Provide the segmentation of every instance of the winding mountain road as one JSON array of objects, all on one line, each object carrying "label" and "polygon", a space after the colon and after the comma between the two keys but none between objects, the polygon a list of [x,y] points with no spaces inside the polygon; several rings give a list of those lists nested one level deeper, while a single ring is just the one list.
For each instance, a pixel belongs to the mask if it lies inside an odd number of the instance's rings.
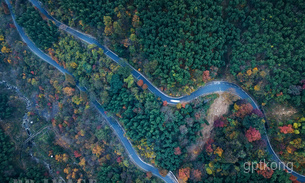
[{"label": "winding mountain road", "polygon": [[[227,91],[239,96],[241,98],[246,99],[250,102],[254,109],[259,108],[259,107],[255,102],[243,89],[236,85],[225,81],[214,81],[207,84],[189,95],[180,97],[172,97],[165,94],[156,87],[138,71],[118,57],[116,54],[99,43],[98,43],[96,39],[89,35],[80,32],[63,24],[55,19],[47,13],[45,9],[41,7],[40,3],[36,0],[29,0],[32,4],[40,10],[45,16],[51,20],[59,27],[64,27],[63,30],[89,44],[94,44],[103,49],[105,55],[106,55],[114,61],[122,66],[127,66],[131,68],[133,76],[138,79],[142,79],[144,83],[148,85],[148,89],[157,96],[171,104],[175,104],[183,102],[188,102],[200,96],[207,95],[216,92],[223,91]],[[131,142],[124,136],[125,132],[118,122],[113,118],[106,115],[105,111],[101,105],[96,101],[92,101],[92,103],[98,110],[106,120],[107,122],[114,131],[126,149],[128,154],[130,158],[137,166],[145,171],[149,171],[166,182],[178,182],[176,178],[172,172],[169,172],[166,177],[162,177],[159,173],[157,168],[151,165],[144,162],[139,156],[132,146]],[[22,28],[17,23],[9,0],[5,0],[8,5],[12,18],[17,29],[22,39],[36,56],[40,58],[45,61],[52,65],[63,73],[71,75],[69,72],[60,66],[53,60],[39,49],[34,44],[26,35]],[[285,168],[295,176],[296,176],[298,181],[305,182],[305,176],[293,171],[282,162],[272,148],[268,137],[266,133],[261,136],[267,143],[267,150],[272,157],[275,162],[281,165],[282,168]],[[86,89],[78,85],[79,90],[86,91]]]}]

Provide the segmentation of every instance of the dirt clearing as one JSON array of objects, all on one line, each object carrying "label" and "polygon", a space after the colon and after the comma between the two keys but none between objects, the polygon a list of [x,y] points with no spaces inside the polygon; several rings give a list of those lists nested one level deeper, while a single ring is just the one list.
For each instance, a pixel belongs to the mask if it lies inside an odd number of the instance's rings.
[{"label": "dirt clearing", "polygon": [[188,151],[191,155],[191,159],[194,160],[201,151],[202,150],[204,145],[209,138],[214,125],[214,121],[219,117],[227,113],[228,111],[229,105],[234,101],[238,99],[238,97],[236,97],[226,92],[217,92],[219,95],[219,97],[215,99],[213,103],[210,107],[207,113],[207,117],[206,118],[209,123],[209,125],[203,124],[203,130],[202,128],[201,132],[203,135],[203,137],[199,138],[195,144],[191,145],[188,149]]}]

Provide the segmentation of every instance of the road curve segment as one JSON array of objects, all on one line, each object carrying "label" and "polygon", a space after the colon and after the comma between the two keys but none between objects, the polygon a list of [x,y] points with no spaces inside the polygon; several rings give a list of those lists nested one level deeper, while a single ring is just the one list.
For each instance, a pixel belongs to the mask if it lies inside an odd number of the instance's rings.
[{"label": "road curve segment", "polygon": [[[164,181],[168,183],[178,183],[178,182],[173,173],[170,171],[165,177],[161,176],[157,168],[143,161],[133,147],[131,143],[125,136],[125,132],[123,128],[121,126],[114,118],[107,116],[105,111],[104,108],[96,101],[92,101],[94,102],[91,102],[98,110],[106,120],[106,121],[114,131],[124,146],[127,151],[127,153],[134,164],[143,170],[146,171],[152,172],[152,174],[158,177]],[[57,69],[61,71],[63,74],[67,74],[72,75],[69,72],[60,66],[53,60],[34,45],[34,44],[26,35],[22,28],[16,22],[12,7],[9,1],[10,0],[5,0],[11,13],[11,15],[18,32],[22,39],[27,45],[33,53],[46,62],[52,65]],[[78,88],[83,91],[87,91],[86,89],[78,85],[77,86]]]},{"label": "road curve segment", "polygon": [[[238,85],[224,81],[213,81],[208,83],[204,86],[195,91],[189,95],[178,97],[172,97],[167,95],[160,90],[156,87],[143,75],[126,62],[121,59],[114,53],[109,49],[100,44],[95,38],[89,35],[85,34],[70,27],[60,22],[48,14],[48,12],[42,7],[40,2],[36,0],[29,0],[35,7],[49,19],[55,23],[59,27],[64,27],[63,30],[77,38],[89,44],[94,44],[103,49],[105,55],[120,65],[130,67],[132,75],[137,79],[141,79],[144,83],[148,85],[148,89],[153,93],[164,101],[166,101],[170,104],[176,104],[185,102],[189,102],[198,97],[205,95],[211,94],[217,92],[222,92],[226,91],[234,94],[240,97],[240,98],[248,100],[254,109],[259,109],[259,107],[252,97],[251,97],[241,88]],[[165,178],[161,176],[155,167],[146,163],[141,159],[133,148],[130,142],[124,135],[124,130],[117,121],[112,118],[105,115],[105,112],[101,105],[96,101],[92,102],[94,104],[117,134],[119,138],[127,150],[132,161],[136,163],[139,167],[147,171],[151,171],[155,175],[159,177],[166,182],[177,182],[177,179],[171,171]],[[287,169],[292,175],[296,176],[298,181],[305,182],[305,176],[298,173],[292,170],[283,163],[273,149],[270,142],[265,128],[265,134],[261,136],[267,144],[267,150],[271,156],[273,160],[277,163],[283,168]],[[30,45],[26,42],[29,47],[31,46],[37,48],[35,49],[30,48],[35,54],[58,69],[63,73],[67,73],[67,71],[59,66],[54,60],[51,62],[49,57],[48,61],[43,58],[40,54],[44,54],[47,58],[48,57],[32,43]],[[24,41],[30,41],[29,39],[24,33],[21,27],[19,28],[16,26],[18,31],[20,35]],[[15,21],[12,13],[12,15],[15,25],[18,25]],[[58,65],[52,65],[54,62]],[[5,1],[8,3],[8,0]],[[11,9],[11,5],[9,8]]]}]

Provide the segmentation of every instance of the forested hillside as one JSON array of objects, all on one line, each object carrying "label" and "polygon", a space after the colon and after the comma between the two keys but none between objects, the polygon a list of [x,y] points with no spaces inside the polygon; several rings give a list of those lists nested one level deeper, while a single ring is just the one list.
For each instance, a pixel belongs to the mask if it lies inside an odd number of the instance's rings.
[{"label": "forested hillside", "polygon": [[[191,164],[185,164],[179,171],[179,180],[186,182],[257,182],[291,182],[294,178],[283,170],[275,169],[275,167],[270,165],[270,158],[266,152],[266,143],[262,138],[265,132],[262,125],[264,121],[262,112],[252,107],[246,100],[238,100],[231,105],[228,114],[221,116],[215,120],[212,135],[207,142],[205,147],[198,157],[197,161],[192,161]],[[264,159],[266,161],[259,162]]]},{"label": "forested hillside", "polygon": [[27,33],[35,44],[39,47],[43,48],[44,49],[49,48],[52,44],[58,40],[59,32],[58,33],[58,28],[50,21],[46,24],[43,19],[36,11],[33,7],[28,7],[24,13],[18,18],[18,23],[23,27],[24,27]]},{"label": "forested hillside", "polygon": [[[207,108],[216,96],[212,96],[208,104],[203,104],[204,99],[201,99],[190,105],[179,105],[176,107],[167,107],[167,104],[157,98],[152,94],[147,91],[147,85],[140,80],[137,83],[129,71],[119,66],[102,55],[102,50],[96,49],[94,45],[89,45],[88,48],[81,46],[79,42],[74,40],[67,35],[65,39],[61,39],[59,43],[54,45],[54,49],[49,49],[49,54],[56,60],[60,60],[60,64],[64,65],[79,80],[81,85],[85,86],[90,90],[88,99],[97,99],[105,108],[110,113],[117,117],[123,123],[129,138],[136,144],[140,145],[140,149],[142,148],[148,150],[143,156],[154,162],[160,167],[170,170],[175,170],[181,165],[183,156],[174,154],[174,149],[184,147],[195,141],[201,128],[201,124],[207,123],[205,119]],[[76,104],[83,101],[83,97],[73,97],[72,101]],[[73,54],[75,59],[71,59]],[[178,138],[181,133],[182,137]],[[70,93],[68,89],[66,93]]]},{"label": "forested hillside", "polygon": [[[33,157],[46,162],[52,167],[53,176],[58,180],[60,176],[66,179],[70,179],[74,182],[81,178],[86,179],[93,178],[103,183],[105,174],[111,180],[126,182],[134,180],[145,180],[148,182],[158,182],[157,178],[136,168],[130,161],[119,141],[109,127],[105,125],[102,117],[98,115],[97,111],[89,106],[89,97],[84,93],[80,93],[73,82],[73,78],[64,76],[52,66],[44,62],[37,57],[19,40],[19,36],[10,18],[9,12],[4,13],[2,6],[0,9],[0,17],[5,17],[1,19],[0,28],[0,48],[2,52],[0,55],[0,78],[18,87],[31,101],[34,107],[26,113],[32,123],[29,124],[30,130],[33,134],[46,126],[51,126],[45,129],[42,134],[36,136],[28,144],[23,142],[28,138],[27,133],[22,127],[22,121],[13,121],[11,116],[15,117],[16,111],[23,107],[16,102],[16,98],[11,99],[1,92],[5,91],[1,89],[0,109],[4,109],[10,112],[12,107],[16,107],[12,112],[13,115],[6,115],[10,121],[1,119],[5,132],[11,135],[16,144],[12,143],[6,135],[0,131],[0,148],[3,155],[1,158],[1,166],[5,167],[0,169],[0,182],[7,182],[14,179],[19,179],[24,182],[27,178],[35,181],[33,182],[43,182],[43,178],[49,178],[49,173],[44,166],[37,165],[35,162],[29,161],[30,165],[24,164],[22,172],[14,162],[21,163],[33,159],[28,155],[31,153]],[[69,48],[66,44],[67,39],[70,46],[75,47],[75,50],[86,50],[81,52],[80,59],[73,59],[65,54],[65,58],[69,58],[79,64],[85,58],[93,60],[94,51],[99,51],[98,49],[92,50],[95,47],[90,48],[82,47],[80,43],[68,37],[59,44],[67,47],[64,51]],[[63,61],[54,58],[54,49],[46,49],[52,58],[66,68]],[[77,78],[86,77],[86,71],[80,68],[80,77],[75,71]],[[14,146],[24,150],[15,152]],[[47,21],[40,21],[47,26],[50,26]],[[114,63],[108,61],[107,67]],[[68,63],[68,68],[74,70]],[[42,45],[39,45],[41,49],[45,49]],[[34,11],[39,16],[38,11]],[[36,25],[32,21],[31,25]],[[70,54],[75,54],[71,50]],[[84,49],[76,48],[79,46]],[[103,70],[108,68],[101,67]],[[21,156],[22,162],[19,161]]]},{"label": "forested hillside", "polygon": [[[58,114],[51,122],[54,130],[69,140],[63,141],[46,136],[38,140],[44,158],[48,158],[57,168],[60,174],[74,179],[94,173],[101,180],[106,176],[112,181],[120,181],[144,178],[149,181],[152,174],[145,175],[135,171],[135,177],[127,176],[129,164],[123,155],[122,147],[113,148],[110,143],[116,143],[106,136],[110,130],[97,124],[89,125],[89,121],[95,121],[89,107],[90,101],[96,99],[106,108],[106,113],[112,115],[122,124],[128,137],[144,160],[160,168],[160,173],[165,176],[169,169],[174,172],[182,182],[234,182],[238,181],[289,182],[289,175],[282,171],[262,170],[265,164],[259,164],[259,169],[252,174],[244,174],[243,166],[247,161],[270,160],[262,137],[265,123],[269,125],[268,134],[272,139],[273,147],[283,160],[294,162],[294,169],[304,175],[304,136],[305,76],[304,51],[305,3],[300,0],[287,1],[255,0],[216,1],[190,0],[169,1],[125,0],[112,2],[91,0],[76,0],[72,2],[67,0],[43,1],[51,15],[82,31],[97,36],[99,42],[108,46],[151,80],[159,88],[170,95],[181,95],[188,94],[212,79],[226,79],[241,85],[248,92],[267,110],[271,110],[273,106],[288,106],[294,109],[293,114],[284,119],[268,116],[264,120],[262,111],[253,109],[247,101],[239,100],[230,107],[230,112],[215,120],[211,137],[199,153],[197,159],[192,159],[188,149],[200,137],[203,124],[210,125],[206,120],[208,109],[217,96],[216,94],[198,98],[188,104],[184,103],[174,106],[162,101],[147,90],[147,85],[132,76],[129,69],[121,67],[106,57],[101,49],[94,45],[86,45],[61,31],[28,3],[18,8],[18,21],[38,47],[43,50],[59,64],[73,74],[75,78],[66,75],[65,79],[56,72],[54,68],[29,57],[27,51],[19,47],[12,52],[5,36],[0,35],[1,57],[5,68],[16,67],[21,61],[22,69],[16,69],[21,85],[29,92],[35,89],[38,108],[47,107],[49,112],[58,107]],[[74,78],[88,89],[88,95],[77,91]],[[0,101],[6,107],[7,100],[4,96]],[[55,160],[50,158],[50,154],[55,155]],[[8,111],[2,117],[7,117]],[[291,175],[290,180],[296,179]]]},{"label": "forested hillside", "polygon": [[[182,0],[178,1],[142,1],[140,0],[135,2],[138,8],[139,15],[143,24],[140,30],[139,38],[143,47],[143,51],[151,63],[146,66],[145,70],[147,74],[156,80],[160,80],[160,83],[155,83],[159,86],[165,86],[169,88],[188,85],[191,86],[196,85],[198,81],[202,81],[202,75],[204,70],[210,70],[212,66],[220,67],[225,65],[222,56],[225,51],[224,45],[225,41],[225,36],[223,20],[221,16],[222,10],[221,1],[186,1]],[[142,59],[138,61],[146,64]],[[156,60],[155,65],[151,64]],[[140,63],[139,67],[143,67]]]},{"label": "forested hillside", "polygon": [[[294,169],[303,175],[305,163],[304,156],[304,141],[305,129],[304,125],[305,87],[305,55],[304,48],[305,34],[304,30],[305,22],[304,16],[305,4],[303,1],[273,1],[250,1],[230,2],[230,8],[226,9],[228,20],[236,26],[231,31],[234,37],[229,54],[230,62],[230,72],[240,83],[245,88],[253,93],[256,99],[262,103],[269,115],[269,122],[272,144],[279,156],[286,162],[294,162]],[[272,108],[278,106],[284,106],[277,109],[287,113],[291,111],[296,111],[291,114],[283,117]],[[238,5],[238,10],[234,9]],[[242,16],[242,20],[237,18]],[[291,105],[295,109],[290,109]]]},{"label": "forested hillside", "polygon": [[75,2],[61,1],[56,2],[50,1],[45,2],[53,15],[75,27],[91,32],[103,41],[99,34],[103,33],[107,37],[111,40],[105,42],[117,53],[127,59],[137,69],[144,72],[155,84],[169,93],[171,92],[176,95],[183,93],[189,93],[205,82],[216,76],[219,67],[223,67],[225,63],[222,57],[227,48],[224,45],[226,38],[226,30],[223,22],[221,1],[204,1],[200,0],[192,1],[179,1],[175,2],[169,1],[136,1],[132,2],[124,1],[116,1],[112,4],[93,1],[86,2],[80,1]]},{"label": "forested hillside", "polygon": [[[224,2],[220,1],[144,1],[126,2],[117,1],[111,5],[94,1],[86,3],[84,2],[71,3],[63,1],[56,3],[49,1],[45,3],[53,14],[64,20],[69,19],[70,25],[77,26],[80,20],[87,29],[87,24],[94,28],[98,25],[103,28],[105,36],[111,38],[113,46],[116,52],[129,59],[130,63],[145,74],[155,82],[157,86],[161,87],[170,93],[178,90],[183,93],[191,92],[199,84],[215,77],[218,67],[224,67],[226,61],[229,65],[230,71],[247,89],[252,90],[255,95],[260,97],[261,101],[265,103],[274,98],[278,101],[291,101],[299,106],[305,101],[303,89],[304,88],[303,55],[304,29],[304,3],[298,0],[292,1],[273,1],[241,0]],[[103,15],[103,19],[97,19],[98,15]],[[77,3],[82,6],[76,6]]]},{"label": "forested hillside", "polygon": [[10,117],[11,117],[12,113],[14,109],[13,107],[8,104],[9,101],[8,96],[3,94],[3,95],[0,96],[0,119],[6,119]]},{"label": "forested hillside", "polygon": [[[97,99],[105,107],[107,111],[115,116],[121,121],[125,128],[128,136],[135,144],[139,145],[139,149],[147,149],[144,157],[161,168],[175,171],[181,166],[183,159],[187,157],[186,147],[192,144],[200,136],[199,132],[203,123],[209,124],[205,119],[207,110],[217,95],[199,99],[190,104],[180,104],[175,107],[168,107],[166,103],[157,98],[152,94],[147,91],[147,85],[140,80],[137,83],[128,69],[121,67],[104,56],[102,50],[97,48],[93,45],[85,46],[66,34],[62,34],[62,38],[50,48],[46,49],[48,54],[59,64],[68,69],[80,83],[80,85],[85,86],[89,91],[89,96],[86,96],[81,93],[77,95],[73,87],[75,81],[70,77],[66,76],[67,83],[65,87],[61,88],[56,81],[51,80],[51,83],[58,93],[62,89],[64,94],[72,98],[72,106],[80,109],[74,110],[70,115],[74,116],[85,110],[78,105],[88,105],[87,101]],[[68,116],[59,116],[53,121],[53,125],[59,127],[60,132],[64,132],[71,127],[70,122],[73,119],[64,119]],[[177,148],[182,149],[180,153],[174,153]],[[40,86],[39,90],[43,91],[44,87]],[[66,107],[60,104],[60,108]],[[68,121],[62,124],[62,120]],[[42,92],[41,96],[44,96]]]},{"label": "forested hillside", "polygon": [[232,8],[227,8],[228,17],[231,22],[237,21],[235,17],[244,17],[240,23],[236,24],[235,33],[237,35],[230,53],[230,72],[239,79],[246,89],[255,91],[253,93],[261,99],[261,101],[266,103],[272,99],[281,102],[289,100],[296,106],[304,106],[305,102],[305,87],[304,83],[305,75],[305,55],[304,50],[305,32],[304,28],[305,22],[305,4],[300,1],[286,1],[269,2],[252,0],[252,1],[236,3],[231,2],[230,7],[240,6],[239,12]]},{"label": "forested hillside", "polygon": [[0,131],[0,146],[1,154],[0,159],[1,163],[0,168],[0,181],[3,182],[12,182],[15,180],[19,179],[20,181],[24,181],[30,179],[36,182],[40,182],[44,179],[48,179],[50,178],[45,169],[42,165],[30,166],[30,163],[26,169],[27,170],[22,170],[20,166],[19,168],[18,166],[14,160],[14,155],[17,155],[18,151],[15,151],[14,144],[12,143],[7,135],[6,136],[1,128]]}]

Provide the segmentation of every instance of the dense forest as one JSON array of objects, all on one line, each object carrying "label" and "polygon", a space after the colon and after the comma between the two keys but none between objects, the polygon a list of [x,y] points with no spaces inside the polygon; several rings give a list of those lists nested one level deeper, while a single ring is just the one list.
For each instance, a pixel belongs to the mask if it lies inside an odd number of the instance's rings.
[{"label": "dense forest", "polygon": [[42,182],[44,178],[45,179],[49,178],[48,174],[44,173],[47,171],[42,167],[41,168],[42,165],[35,166],[31,166],[29,165],[26,170],[22,170],[21,168],[17,166],[16,162],[14,160],[14,156],[19,152],[15,151],[14,145],[9,138],[4,132],[1,128],[0,131],[0,148],[1,152],[0,161],[1,161],[0,168],[0,181],[3,182],[13,182],[15,178],[16,179],[23,181],[30,179],[36,182]]},{"label": "dense forest", "polygon": [[22,16],[20,16],[17,20],[17,21],[21,26],[25,28],[25,30],[34,43],[38,46],[44,49],[49,48],[52,44],[58,40],[59,32],[58,34],[58,29],[50,20],[47,25],[41,16],[37,13],[33,7],[28,7],[24,13],[23,11]]},{"label": "dense forest", "polygon": [[[0,95],[1,98],[0,107],[2,114],[4,114],[4,118],[0,118],[0,153],[1,151],[0,160],[1,164],[0,165],[0,182],[14,182],[14,179],[18,179],[24,181],[28,179],[34,180],[36,182],[42,182],[43,179],[50,179],[49,175],[44,167],[40,164],[35,164],[31,161],[24,161],[22,162],[28,166],[24,169],[21,164],[16,157],[20,154],[20,149],[16,147],[16,145],[5,132],[2,128],[6,126],[6,124],[4,124],[17,119],[15,115],[20,116],[20,114],[15,112],[17,108],[13,110],[12,106],[7,104],[14,102],[20,105],[24,105],[24,103],[17,102],[15,98],[16,98],[12,93],[8,93],[4,87],[4,86],[0,85],[1,90]],[[22,106],[19,107],[22,108]],[[12,135],[14,134],[9,134]]]},{"label": "dense forest", "polygon": [[[224,44],[226,40],[225,29],[221,15],[222,9],[220,1],[181,1],[177,2],[165,1],[137,1],[133,2],[117,1],[111,4],[93,1],[88,2],[76,1],[77,2],[61,1],[45,1],[45,5],[47,5],[53,15],[63,21],[68,21],[69,25],[91,32],[98,37],[100,41],[104,41],[104,37],[100,37],[101,32],[111,40],[105,40],[107,45],[114,49],[114,51],[125,58],[140,71],[142,71],[158,86],[174,94],[189,93],[210,79],[216,76],[219,67],[225,66],[222,56],[226,50]],[[103,15],[103,20],[97,19],[98,15]],[[111,12],[109,7],[114,7]]]},{"label": "dense forest", "polygon": [[[100,180],[107,176],[112,181],[119,181],[139,179],[150,180],[151,175],[131,171],[122,147],[113,147],[114,141],[106,135],[111,132],[108,127],[98,125],[89,106],[91,100],[96,99],[104,106],[108,113],[116,118],[124,127],[127,135],[144,159],[160,168],[160,172],[172,170],[182,182],[234,182],[238,180],[249,181],[288,182],[295,179],[283,171],[262,168],[266,164],[259,164],[260,168],[253,174],[245,174],[242,167],[246,162],[261,159],[270,159],[266,152],[263,127],[267,121],[270,127],[268,130],[275,150],[285,162],[294,161],[294,169],[304,175],[304,112],[305,96],[304,53],[304,13],[305,3],[299,0],[289,1],[262,1],[256,0],[216,1],[118,1],[114,3],[90,0],[86,1],[78,0],[72,2],[64,1],[43,1],[54,16],[72,26],[97,36],[99,41],[107,45],[150,79],[162,90],[172,95],[188,94],[205,83],[215,78],[227,79],[240,84],[245,90],[249,91],[266,110],[271,109],[273,105],[284,105],[298,107],[296,114],[284,120],[268,116],[265,120],[261,111],[253,109],[246,101],[240,100],[230,107],[229,113],[215,120],[211,137],[195,161],[191,159],[187,148],[201,138],[200,130],[204,124],[209,125],[206,119],[207,111],[217,96],[217,94],[199,98],[188,104],[169,105],[149,92],[145,83],[132,77],[130,70],[119,66],[104,55],[102,50],[93,45],[86,45],[61,31],[28,3],[20,7],[18,21],[38,47],[46,52],[59,64],[71,72],[80,85],[86,87],[90,93],[79,92],[75,87],[75,80],[68,76],[60,76],[53,67],[43,64],[30,56],[21,44],[11,50],[8,36],[0,35],[3,66],[9,69],[23,63],[22,67],[17,68],[19,85],[25,88],[25,92],[36,91],[37,110],[57,111],[57,115],[51,120],[54,134],[43,136],[37,141],[38,146],[45,151],[40,156],[48,159],[58,167],[59,174],[75,179],[81,178],[94,172]],[[1,118],[9,117],[10,111],[6,104],[8,99],[4,96],[0,100],[7,112]],[[66,141],[54,137],[59,134],[70,139]],[[32,117],[38,119],[39,113],[33,112]],[[90,121],[95,121],[94,125],[86,127]],[[135,173],[135,176],[128,176],[129,172]],[[69,143],[76,145],[67,148]],[[52,153],[56,160],[49,157]]]},{"label": "dense forest", "polygon": [[[111,61],[104,56],[101,49],[97,49],[94,44],[87,47],[74,40],[69,36],[65,35],[65,38],[60,39],[58,43],[54,43],[51,48],[46,49],[50,56],[61,65],[73,73],[74,77],[79,80],[81,85],[89,89],[89,94],[88,99],[98,99],[105,106],[107,111],[118,117],[123,123],[129,137],[143,148],[151,149],[152,153],[146,153],[145,156],[161,168],[169,170],[176,170],[181,165],[183,158],[187,156],[186,152],[175,154],[175,148],[182,148],[194,142],[200,135],[198,134],[203,123],[208,123],[205,119],[207,109],[215,97],[215,95],[206,98],[202,98],[189,105],[189,104],[178,105],[175,107],[169,107],[164,103],[151,94],[146,91],[147,86],[143,85],[141,80],[136,83],[131,75],[129,70],[121,67]],[[66,87],[62,88],[64,93],[72,98],[73,105],[76,106],[87,101],[83,96],[75,96],[75,89],[73,89],[73,82],[69,81],[69,77],[67,77]],[[64,128],[70,129],[69,120],[63,124],[57,123],[66,120],[59,117],[56,117],[53,125],[59,126],[61,132],[65,131]],[[56,90],[61,90],[57,82],[51,79],[51,82]],[[69,115],[73,116],[84,111],[79,109]],[[39,90],[43,93],[44,87],[39,85]],[[37,95],[43,99],[44,93]],[[46,101],[44,104],[39,106],[49,105]],[[72,60],[72,55],[77,58]],[[204,101],[209,101],[206,105]],[[181,133],[183,136],[178,138]],[[60,107],[65,108],[62,104]]]},{"label": "dense forest", "polygon": [[[223,68],[226,62],[230,66],[230,71],[243,86],[259,97],[262,102],[267,103],[271,98],[281,102],[288,100],[299,106],[304,102],[303,82],[304,76],[302,61],[303,56],[301,51],[304,34],[302,27],[304,26],[304,4],[300,1],[283,1],[273,2],[251,0],[247,1],[243,0],[225,2],[219,1],[201,1],[161,1],[155,2],[143,1],[127,2],[116,1],[117,4],[110,5],[106,3],[84,2],[73,2],[60,1],[56,3],[48,1],[44,2],[53,14],[63,20],[68,19],[71,26],[79,26],[74,23],[80,20],[84,22],[83,27],[94,28],[98,25],[104,27],[104,34],[112,40],[111,44],[116,52],[129,59],[130,63],[143,72],[159,86],[172,93],[180,89],[179,93],[188,93],[199,84],[215,77],[218,67]],[[96,17],[100,12],[104,16],[103,20],[89,19],[87,17]],[[83,6],[75,6],[79,3]],[[100,7],[99,11],[95,7]],[[101,28],[97,30],[101,33]]]},{"label": "dense forest", "polygon": [[[162,81],[156,86],[165,86],[168,88],[185,86],[186,85],[192,86],[197,84],[197,80],[200,81],[205,70],[210,70],[212,66],[219,67],[226,65],[221,57],[225,51],[224,47],[225,39],[223,20],[221,16],[222,7],[220,5],[221,1],[183,1],[167,1],[136,1],[140,18],[143,24],[140,30],[139,38],[143,47],[143,51],[147,57],[151,64],[146,66],[146,71],[156,80]],[[153,65],[155,60],[158,61]]]},{"label": "dense forest", "polygon": [[[239,79],[247,89],[252,90],[255,95],[259,97],[262,102],[266,103],[272,99],[280,102],[289,101],[299,107],[304,106],[305,102],[304,78],[305,78],[304,70],[305,66],[303,61],[305,57],[304,48],[305,33],[303,28],[305,24],[304,18],[304,12],[305,4],[300,1],[279,1],[275,2],[255,1],[244,2],[239,11],[229,8],[226,10],[231,21],[235,20],[239,17],[244,17],[244,20],[233,29],[236,36],[230,55],[230,72]],[[231,7],[237,6],[239,4],[231,2]]]},{"label": "dense forest", "polygon": [[[303,28],[305,24],[304,18],[305,3],[301,1],[278,1],[274,2],[262,1],[248,1],[234,2],[230,1],[230,7],[239,6],[238,10],[229,7],[226,12],[230,22],[234,22],[235,27],[232,30],[233,43],[231,47],[230,58],[230,71],[242,85],[246,89],[252,92],[256,99],[260,101],[265,108],[268,114],[272,144],[279,156],[286,162],[294,162],[294,170],[304,175],[305,162],[304,157],[304,143],[302,140],[305,134],[303,122],[304,120],[305,93],[304,54],[304,47],[305,33]],[[269,111],[277,112],[272,108],[279,105],[288,106],[294,106],[296,110],[295,115],[289,115],[284,119],[278,114],[273,114]],[[291,109],[283,107],[279,110],[291,111]],[[239,17],[243,17],[243,20],[238,23]]]},{"label": "dense forest", "polygon": [[12,112],[14,109],[13,107],[9,105],[9,102],[8,95],[3,94],[3,95],[0,96],[0,119],[6,119],[10,117],[11,117],[12,113]]},{"label": "dense forest", "polygon": [[[205,114],[215,96],[210,97],[209,104],[206,105],[201,102],[208,99],[202,99],[191,105],[182,105],[172,108],[168,108],[166,104],[159,100],[152,94],[146,91],[147,86],[143,85],[143,81],[135,82],[128,69],[122,68],[102,55],[102,50],[96,49],[94,45],[89,45],[87,49],[67,35],[64,39],[61,39],[59,43],[54,45],[54,48],[50,54],[54,58],[59,58],[66,67],[81,82],[79,83],[90,90],[88,98],[98,100],[104,105],[106,110],[118,118],[124,124],[128,137],[137,144],[144,146],[148,146],[147,150],[153,148],[153,152],[144,154],[163,169],[176,170],[182,162],[182,156],[176,156],[173,149],[178,147],[180,142],[184,141],[184,146],[195,141],[200,130],[201,124],[206,123]],[[71,55],[76,55],[75,59],[71,59]],[[182,125],[185,130],[178,130]],[[73,102],[83,99],[72,99]],[[181,132],[183,137],[177,138]],[[165,145],[162,141],[166,141]]]}]

